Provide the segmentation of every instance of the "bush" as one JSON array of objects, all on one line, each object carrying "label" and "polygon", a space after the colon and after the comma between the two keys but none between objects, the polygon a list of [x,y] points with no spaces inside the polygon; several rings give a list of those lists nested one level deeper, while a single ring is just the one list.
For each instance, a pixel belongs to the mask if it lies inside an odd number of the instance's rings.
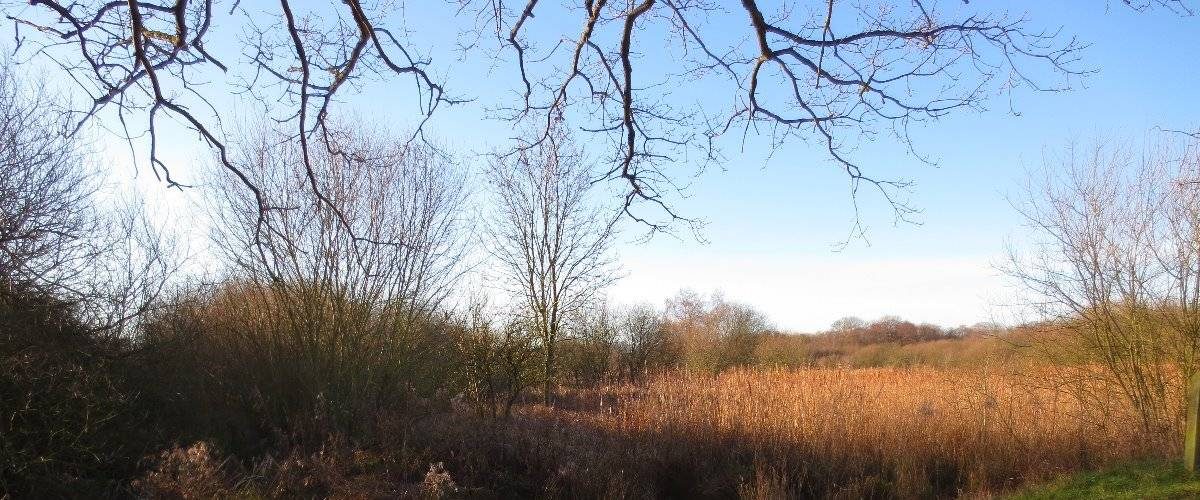
[{"label": "bush", "polygon": [[39,497],[73,494],[116,495],[123,489],[122,481],[136,470],[138,458],[150,447],[151,427],[125,372],[124,360],[130,353],[126,344],[118,339],[108,339],[91,331],[79,319],[71,305],[47,296],[0,293],[0,496]]},{"label": "bush", "polygon": [[383,411],[402,412],[417,399],[443,399],[453,378],[445,376],[456,363],[452,346],[443,340],[450,335],[451,325],[426,316],[410,321],[314,286],[277,284],[266,286],[232,282],[208,293],[195,293],[147,321],[143,343],[147,352],[144,379],[154,381],[147,390],[167,414],[170,425],[186,440],[212,439],[222,448],[240,456],[252,456],[280,446],[319,446],[329,433],[342,433],[354,439],[370,439],[373,419]]},{"label": "bush", "polygon": [[495,418],[501,416],[508,417],[514,405],[525,390],[538,379],[538,362],[537,335],[526,325],[519,321],[512,321],[496,331],[484,318],[478,309],[472,311],[467,323],[456,338],[462,362],[458,369],[466,395],[478,413]]}]

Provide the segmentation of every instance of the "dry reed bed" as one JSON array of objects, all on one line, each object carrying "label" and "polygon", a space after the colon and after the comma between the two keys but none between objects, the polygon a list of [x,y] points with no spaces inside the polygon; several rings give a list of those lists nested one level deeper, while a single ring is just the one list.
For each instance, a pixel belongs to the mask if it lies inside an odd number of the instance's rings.
[{"label": "dry reed bed", "polygon": [[952,496],[1000,491],[1066,472],[1103,466],[1115,462],[1176,453],[1174,441],[1151,436],[1137,424],[1133,411],[1114,389],[1094,380],[1062,385],[1049,383],[1062,377],[1049,369],[1014,372],[919,367],[878,369],[810,369],[794,371],[734,371],[715,376],[676,374],[656,378],[639,388],[621,387],[577,397],[576,404],[594,401],[581,411],[567,412],[574,425],[585,425],[610,435],[632,436],[649,453],[664,453],[665,447],[693,461],[690,467],[711,475],[713,461],[743,465],[738,478],[741,496],[901,497]]}]

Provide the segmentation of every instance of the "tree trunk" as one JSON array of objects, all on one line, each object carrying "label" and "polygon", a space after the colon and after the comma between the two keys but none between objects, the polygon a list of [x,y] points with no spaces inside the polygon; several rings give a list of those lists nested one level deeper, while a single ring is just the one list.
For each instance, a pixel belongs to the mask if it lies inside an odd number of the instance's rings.
[{"label": "tree trunk", "polygon": [[554,336],[552,335],[547,337],[544,360],[544,404],[549,406],[553,400],[552,393],[554,374]]}]

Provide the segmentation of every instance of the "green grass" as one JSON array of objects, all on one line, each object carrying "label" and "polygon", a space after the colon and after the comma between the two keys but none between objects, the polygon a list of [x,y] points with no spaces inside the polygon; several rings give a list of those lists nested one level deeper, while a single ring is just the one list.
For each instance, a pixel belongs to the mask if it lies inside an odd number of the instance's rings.
[{"label": "green grass", "polygon": [[1123,466],[1103,471],[1077,474],[1025,490],[1011,497],[1013,499],[1032,500],[1100,498],[1109,499],[1177,499],[1200,498],[1200,475],[1189,474],[1179,463],[1142,463]]}]

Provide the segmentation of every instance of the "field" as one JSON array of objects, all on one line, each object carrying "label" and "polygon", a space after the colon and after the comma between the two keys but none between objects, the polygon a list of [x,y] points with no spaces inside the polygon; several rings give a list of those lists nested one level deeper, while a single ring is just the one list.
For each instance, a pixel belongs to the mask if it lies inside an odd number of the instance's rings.
[{"label": "field", "polygon": [[[612,456],[627,457],[627,463],[576,463],[571,467],[603,471],[603,477],[626,477],[630,493],[660,496],[740,496],[744,498],[814,497],[913,497],[979,495],[1002,492],[1071,472],[1176,453],[1172,443],[1142,431],[1116,394],[1101,387],[1046,387],[1047,373],[1009,373],[980,370],[918,368],[890,369],[807,369],[795,371],[731,371],[715,376],[667,375],[639,387],[624,386],[575,393],[568,407],[548,411],[541,407],[525,407],[521,418],[554,422],[566,435],[583,433],[608,437],[584,440],[624,448],[607,450]],[[603,452],[592,450],[579,457],[603,456]]]},{"label": "field", "polygon": [[[219,337],[190,337],[187,343],[142,344],[131,356],[103,358],[108,364],[33,356],[34,346],[19,352],[0,388],[6,399],[46,411],[16,411],[2,430],[5,489],[56,496],[87,491],[98,496],[168,498],[233,497],[448,498],[976,498],[1020,494],[1061,499],[1070,491],[1115,491],[1125,485],[1185,492],[1197,488],[1176,470],[1161,467],[1180,454],[1182,373],[1164,368],[1166,416],[1158,425],[1144,425],[1127,397],[1092,364],[1070,365],[1004,354],[984,337],[918,343],[886,351],[848,346],[807,366],[783,368],[766,364],[780,356],[758,356],[760,364],[712,371],[672,367],[644,376],[613,370],[612,376],[586,382],[566,377],[547,406],[537,390],[519,390],[511,415],[492,411],[495,401],[458,388],[473,386],[438,376],[455,370],[413,371],[409,391],[337,392],[337,385],[270,382],[306,372],[307,365],[251,363],[261,353]],[[1162,483],[1119,472],[1130,464],[1148,464],[1170,482]],[[803,352],[809,339],[778,337],[774,352]],[[885,361],[899,366],[851,366],[834,360]],[[347,373],[353,389],[363,390],[366,380]],[[940,364],[913,363],[936,351]],[[421,392],[421,380],[434,386]]]},{"label": "field", "polygon": [[[519,406],[512,420],[484,423],[464,408],[408,426],[403,444],[396,442],[369,452],[345,451],[345,470],[323,479],[327,493],[358,495],[368,491],[384,496],[409,491],[427,491],[431,480],[447,496],[489,497],[493,496],[623,498],[907,498],[1001,496],[1073,474],[1172,457],[1178,453],[1176,429],[1149,432],[1141,427],[1118,394],[1101,384],[1067,386],[1046,384],[1060,375],[1049,368],[1016,370],[914,368],[743,370],[714,375],[666,374],[641,384],[566,391],[556,408],[531,403]],[[425,475],[424,486],[419,475],[434,459],[440,465]]]}]

